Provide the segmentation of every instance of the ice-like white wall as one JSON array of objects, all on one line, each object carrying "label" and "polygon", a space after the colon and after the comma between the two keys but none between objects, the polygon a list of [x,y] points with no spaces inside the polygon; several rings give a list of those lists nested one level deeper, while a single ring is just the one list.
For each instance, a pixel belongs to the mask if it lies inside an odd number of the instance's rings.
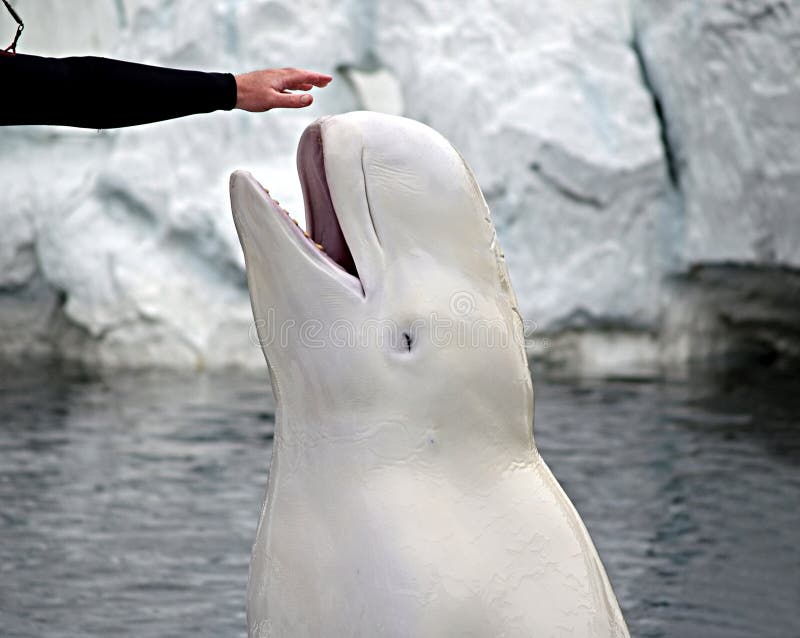
[{"label": "ice-like white wall", "polygon": [[[757,289],[762,277],[774,284],[800,265],[800,136],[799,9],[786,2],[567,0],[445,2],[226,0],[201,5],[183,0],[90,0],[77,7],[53,0],[17,2],[27,25],[19,50],[48,55],[95,54],[186,68],[238,71],[289,64],[335,73],[336,79],[309,109],[262,114],[216,113],[135,128],[97,132],[63,128],[16,127],[0,129],[0,353],[6,358],[54,355],[105,365],[203,367],[233,364],[261,365],[261,353],[249,340],[250,313],[241,257],[227,202],[227,175],[234,167],[251,169],[291,211],[303,211],[292,157],[300,132],[315,116],[366,107],[396,110],[436,127],[456,145],[474,169],[491,206],[523,312],[537,327],[530,349],[546,361],[592,372],[652,372],[716,350],[708,345],[725,325],[719,314],[738,298],[726,290],[721,302],[719,278],[696,275],[705,268],[747,267]],[[748,315],[781,316],[768,341],[779,342],[789,310],[774,311],[770,297]],[[3,16],[0,25],[11,36],[13,24]]]},{"label": "ice-like white wall", "polygon": [[783,0],[723,0],[685,1],[637,0],[633,3],[634,45],[642,62],[644,78],[658,105],[671,174],[679,200],[674,217],[680,229],[676,244],[680,252],[679,269],[667,279],[668,294],[660,324],[659,339],[668,359],[723,357],[773,365],[795,365],[800,353],[800,75],[800,4]]},{"label": "ice-like white wall", "polygon": [[752,0],[689,2],[663,2],[648,0],[637,3],[635,14],[639,48],[645,60],[648,79],[661,104],[675,172],[685,203],[685,230],[684,255],[687,263],[730,262],[800,267],[800,37],[800,4],[794,1]]}]

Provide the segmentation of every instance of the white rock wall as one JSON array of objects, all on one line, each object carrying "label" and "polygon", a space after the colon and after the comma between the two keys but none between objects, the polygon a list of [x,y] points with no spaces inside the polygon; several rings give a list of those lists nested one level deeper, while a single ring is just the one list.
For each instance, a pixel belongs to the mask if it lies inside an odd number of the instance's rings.
[{"label": "white rock wall", "polygon": [[[249,339],[250,313],[241,258],[227,201],[227,174],[234,168],[250,168],[291,211],[302,212],[293,153],[301,130],[318,115],[375,105],[424,121],[446,134],[472,165],[489,200],[524,314],[551,343],[534,338],[531,348],[546,359],[590,370],[656,369],[666,360],[683,360],[693,352],[684,337],[697,321],[694,303],[680,305],[671,282],[703,264],[725,262],[794,267],[800,262],[798,98],[798,10],[793,3],[589,0],[443,2],[228,0],[200,4],[182,0],[93,0],[76,5],[50,0],[16,2],[27,24],[19,50],[47,55],[96,54],[164,65],[235,72],[288,64],[336,73],[310,109],[263,114],[217,113],[129,129],[98,132],[63,128],[0,128],[0,355],[13,359],[51,354],[104,365],[200,367],[261,364],[261,354]],[[12,21],[1,17],[2,33],[13,34]]]},{"label": "white rock wall", "polygon": [[646,81],[659,105],[672,176],[680,202],[675,217],[679,230],[680,268],[670,278],[659,338],[666,360],[713,359],[763,366],[793,367],[800,358],[800,289],[798,285],[800,258],[800,5],[794,0],[707,0],[703,2],[636,0],[633,8],[635,47],[640,55]]},{"label": "white rock wall", "polygon": [[666,130],[685,207],[684,257],[689,264],[730,262],[800,267],[800,4],[795,0],[705,0],[701,2],[664,2],[660,0],[637,0],[634,13],[638,42],[652,87],[663,107]]}]

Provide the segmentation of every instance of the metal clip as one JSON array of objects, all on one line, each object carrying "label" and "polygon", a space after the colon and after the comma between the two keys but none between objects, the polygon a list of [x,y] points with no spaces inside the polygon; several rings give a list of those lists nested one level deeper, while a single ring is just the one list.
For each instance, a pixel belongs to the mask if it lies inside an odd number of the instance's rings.
[{"label": "metal clip", "polygon": [[16,54],[16,45],[24,29],[24,24],[21,18],[7,0],[2,0],[7,9],[17,24],[17,31],[11,44],[2,51],[12,55]]}]

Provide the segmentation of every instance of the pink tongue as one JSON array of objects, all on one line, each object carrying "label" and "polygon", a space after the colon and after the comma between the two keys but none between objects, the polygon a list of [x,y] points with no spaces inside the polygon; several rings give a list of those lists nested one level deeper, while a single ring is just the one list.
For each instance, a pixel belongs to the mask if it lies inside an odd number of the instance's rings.
[{"label": "pink tongue", "polygon": [[306,128],[299,143],[297,155],[297,165],[305,203],[306,227],[313,241],[322,245],[327,255],[353,276],[358,276],[352,255],[346,242],[333,207],[326,177],[320,125],[315,123]]}]

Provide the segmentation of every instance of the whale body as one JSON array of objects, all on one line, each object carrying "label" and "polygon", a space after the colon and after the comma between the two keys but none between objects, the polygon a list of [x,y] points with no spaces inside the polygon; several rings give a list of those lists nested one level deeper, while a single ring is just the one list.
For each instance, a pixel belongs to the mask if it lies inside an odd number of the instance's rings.
[{"label": "whale body", "polygon": [[273,460],[251,560],[247,602],[249,637],[313,637],[620,637],[629,635],[612,587],[583,522],[536,449],[533,434],[533,390],[522,337],[522,321],[484,197],[463,158],[440,134],[413,119],[356,111],[317,120],[301,136],[297,157],[306,210],[306,234],[250,174],[239,170],[231,176],[230,191],[234,219],[244,253],[253,312],[277,404]]}]

